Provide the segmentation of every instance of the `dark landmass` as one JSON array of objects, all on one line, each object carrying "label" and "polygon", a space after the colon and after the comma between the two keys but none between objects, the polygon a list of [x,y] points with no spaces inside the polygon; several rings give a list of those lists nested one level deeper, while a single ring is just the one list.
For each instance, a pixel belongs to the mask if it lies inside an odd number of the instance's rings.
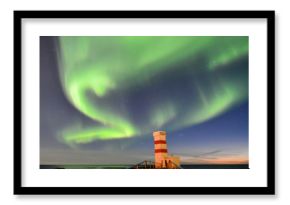
[{"label": "dark landmass", "polygon": [[[40,169],[129,169],[134,165],[92,165],[74,164],[70,164],[68,165],[40,165]],[[247,164],[183,164],[180,166],[184,169],[249,169],[249,165]]]}]

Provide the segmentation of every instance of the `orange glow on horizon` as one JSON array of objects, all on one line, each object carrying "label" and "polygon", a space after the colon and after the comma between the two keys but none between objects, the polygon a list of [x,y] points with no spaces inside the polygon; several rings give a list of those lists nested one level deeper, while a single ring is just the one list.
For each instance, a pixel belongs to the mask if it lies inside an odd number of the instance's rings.
[{"label": "orange glow on horizon", "polygon": [[222,157],[217,157],[213,159],[193,159],[193,158],[181,160],[184,163],[204,164],[248,164],[249,162],[248,157],[244,156],[235,157],[231,156],[220,156]]}]

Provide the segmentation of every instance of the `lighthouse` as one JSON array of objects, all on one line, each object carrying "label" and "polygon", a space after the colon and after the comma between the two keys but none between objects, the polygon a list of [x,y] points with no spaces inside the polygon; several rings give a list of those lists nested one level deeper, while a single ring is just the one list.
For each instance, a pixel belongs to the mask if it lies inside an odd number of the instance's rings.
[{"label": "lighthouse", "polygon": [[166,138],[166,132],[164,131],[155,131],[154,133],[153,131],[154,143],[155,161],[155,168],[178,168],[180,165],[180,158],[177,156],[168,155],[167,145]]},{"label": "lighthouse", "polygon": [[154,142],[155,160],[155,168],[162,168],[163,166],[164,159],[167,157],[167,149],[166,136],[166,132],[164,131],[155,131],[154,133],[153,131]]}]

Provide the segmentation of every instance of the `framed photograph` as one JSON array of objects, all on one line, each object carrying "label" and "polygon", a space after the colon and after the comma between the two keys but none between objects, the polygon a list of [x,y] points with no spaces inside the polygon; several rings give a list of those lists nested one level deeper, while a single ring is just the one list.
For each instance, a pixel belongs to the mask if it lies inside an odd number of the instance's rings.
[{"label": "framed photograph", "polygon": [[275,194],[275,51],[275,11],[14,11],[14,194],[155,194]]}]

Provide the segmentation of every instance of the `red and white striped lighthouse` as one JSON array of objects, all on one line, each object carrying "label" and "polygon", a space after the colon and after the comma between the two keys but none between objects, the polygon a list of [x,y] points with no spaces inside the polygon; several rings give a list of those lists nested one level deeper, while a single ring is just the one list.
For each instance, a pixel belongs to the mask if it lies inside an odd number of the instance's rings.
[{"label": "red and white striped lighthouse", "polygon": [[166,132],[164,131],[156,131],[154,132],[153,133],[154,140],[155,152],[155,168],[162,168],[164,166],[163,164],[168,154],[167,149],[166,136]]}]

